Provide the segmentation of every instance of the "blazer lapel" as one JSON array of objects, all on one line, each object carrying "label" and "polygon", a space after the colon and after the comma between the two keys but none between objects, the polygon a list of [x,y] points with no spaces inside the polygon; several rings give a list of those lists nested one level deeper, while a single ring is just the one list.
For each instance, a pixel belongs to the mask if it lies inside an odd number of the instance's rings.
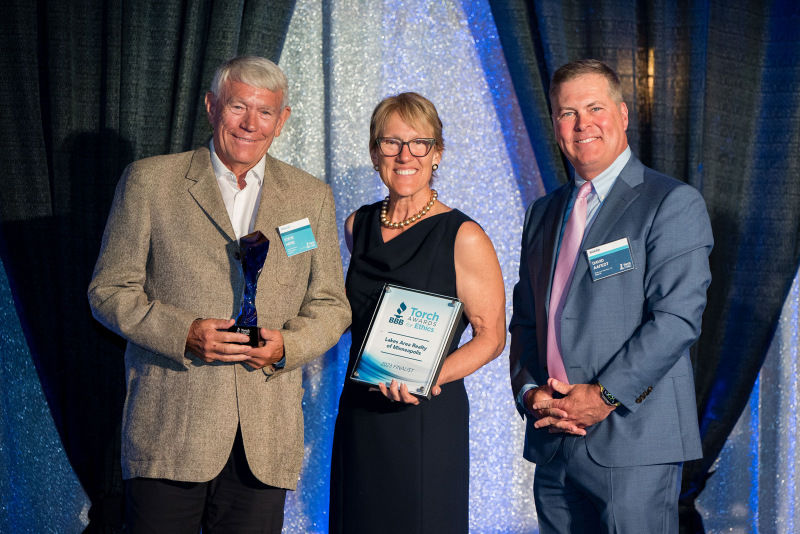
[{"label": "blazer lapel", "polygon": [[186,177],[190,182],[188,190],[199,206],[220,231],[227,235],[230,240],[235,241],[235,233],[224,205],[217,181],[211,163],[210,154],[208,148],[200,148],[195,151]]},{"label": "blazer lapel", "polygon": [[632,155],[630,160],[623,169],[600,209],[583,241],[576,263],[574,275],[565,304],[565,309],[575,293],[575,289],[580,285],[582,278],[591,276],[589,270],[585,250],[601,245],[609,240],[608,236],[630,205],[639,195],[634,186],[643,182],[644,165]]},{"label": "blazer lapel", "polygon": [[290,269],[278,230],[279,226],[292,222],[291,215],[287,208],[291,203],[288,199],[288,183],[286,177],[280,170],[274,158],[267,154],[263,181],[260,194],[259,204],[253,228],[262,232],[270,241],[270,249],[259,280],[259,285],[277,280],[282,270]]},{"label": "blazer lapel", "polygon": [[549,204],[544,215],[543,239],[542,264],[548,268],[548,277],[540,283],[545,287],[540,287],[540,291],[544,291],[546,315],[549,310],[549,304],[552,280],[556,264],[556,249],[564,215],[573,185],[572,180],[559,189]]},{"label": "blazer lapel", "polygon": [[267,236],[273,231],[277,232],[277,227],[287,222],[284,215],[285,197],[285,191],[288,184],[273,158],[267,153],[263,181],[260,194],[259,205],[255,220],[254,229],[260,230]]},{"label": "blazer lapel", "polygon": [[[582,251],[604,243],[609,233],[614,227],[617,221],[622,217],[629,206],[640,195],[634,188],[643,181],[644,166],[632,155],[628,164],[624,167],[600,209],[582,244]],[[585,254],[581,254],[584,267],[588,266]],[[576,268],[581,266],[577,264]]]}]

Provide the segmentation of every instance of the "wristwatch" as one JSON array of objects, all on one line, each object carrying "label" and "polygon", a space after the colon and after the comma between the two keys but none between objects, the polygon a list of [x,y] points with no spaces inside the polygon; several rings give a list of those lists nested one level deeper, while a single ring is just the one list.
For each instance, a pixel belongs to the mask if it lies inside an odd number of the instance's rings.
[{"label": "wristwatch", "polygon": [[612,406],[618,407],[622,404],[616,399],[616,397],[607,390],[606,390],[604,386],[598,382],[600,389],[600,393],[603,400],[607,405]]}]

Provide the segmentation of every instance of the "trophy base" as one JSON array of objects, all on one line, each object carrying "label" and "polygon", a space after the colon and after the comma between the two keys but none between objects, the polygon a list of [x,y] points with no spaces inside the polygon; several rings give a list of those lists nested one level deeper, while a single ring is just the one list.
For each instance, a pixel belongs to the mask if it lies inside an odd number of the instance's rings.
[{"label": "trophy base", "polygon": [[227,331],[248,335],[250,338],[248,342],[244,342],[239,344],[248,345],[254,347],[259,347],[259,332],[260,328],[257,326],[247,326],[235,324],[227,330]]}]

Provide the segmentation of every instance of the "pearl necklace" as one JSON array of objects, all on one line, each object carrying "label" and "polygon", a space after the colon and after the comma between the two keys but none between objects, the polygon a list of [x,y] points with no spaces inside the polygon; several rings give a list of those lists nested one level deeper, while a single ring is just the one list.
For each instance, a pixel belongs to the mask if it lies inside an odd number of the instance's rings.
[{"label": "pearl necklace", "polygon": [[398,229],[409,225],[424,217],[427,213],[434,205],[438,197],[438,194],[436,190],[432,189],[431,199],[418,213],[400,222],[390,222],[387,217],[389,200],[389,196],[386,196],[382,203],[380,214],[380,222],[384,227],[392,229]]}]

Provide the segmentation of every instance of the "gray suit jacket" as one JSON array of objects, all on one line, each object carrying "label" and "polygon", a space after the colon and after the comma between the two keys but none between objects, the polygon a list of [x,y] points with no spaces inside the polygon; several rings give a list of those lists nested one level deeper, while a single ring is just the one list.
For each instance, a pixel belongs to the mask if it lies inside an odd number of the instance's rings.
[{"label": "gray suit jacket", "polygon": [[[702,456],[698,428],[693,376],[688,350],[699,336],[707,289],[711,279],[708,258],[713,242],[709,218],[702,196],[692,187],[647,168],[632,156],[605,200],[584,239],[561,319],[562,356],[570,383],[601,383],[623,404],[605,420],[587,429],[586,446],[593,459],[604,466],[630,466],[685,461]],[[551,282],[555,264],[555,246],[573,183],[569,183],[532,204],[527,211],[523,234],[519,281],[514,290],[510,353],[511,379],[515,399],[524,384],[544,385],[548,377],[546,366],[547,319]],[[593,282],[584,250],[625,237],[629,239],[635,269]],[[560,435],[534,429],[532,416],[527,421],[524,457],[539,464],[551,460],[560,442]]]},{"label": "gray suit jacket", "polygon": [[[93,314],[104,325],[128,340],[125,357],[127,388],[122,431],[122,461],[124,478],[147,477],[186,481],[208,481],[219,473],[227,460],[240,424],[246,455],[254,475],[269,485],[295,489],[303,459],[302,366],[331,347],[350,323],[350,309],[345,295],[333,198],[329,186],[302,171],[268,156],[255,227],[270,240],[270,249],[258,282],[256,302],[259,326],[281,330],[285,346],[286,367],[267,380],[264,373],[241,364],[206,363],[183,354],[190,325],[197,318],[230,318],[238,315],[244,283],[240,265],[238,244],[218,187],[207,147],[193,151],[144,159],[130,165],[119,182],[88,295]],[[276,228],[308,216],[319,248],[288,258]]]}]

